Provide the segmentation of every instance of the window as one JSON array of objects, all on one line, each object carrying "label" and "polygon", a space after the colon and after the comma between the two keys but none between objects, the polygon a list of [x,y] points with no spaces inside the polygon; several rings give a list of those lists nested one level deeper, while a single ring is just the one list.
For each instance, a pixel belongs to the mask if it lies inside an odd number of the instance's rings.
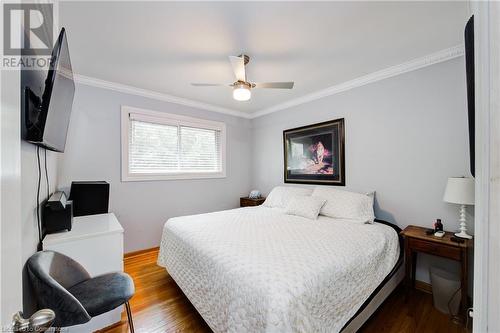
[{"label": "window", "polygon": [[146,110],[123,106],[122,111],[122,181],[185,179],[225,177],[225,124],[217,122],[160,112]]}]

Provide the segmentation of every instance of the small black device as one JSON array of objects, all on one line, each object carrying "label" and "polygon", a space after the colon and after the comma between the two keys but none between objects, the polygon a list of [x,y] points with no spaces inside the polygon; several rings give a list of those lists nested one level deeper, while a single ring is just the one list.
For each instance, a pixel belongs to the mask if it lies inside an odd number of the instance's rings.
[{"label": "small black device", "polygon": [[72,227],[72,219],[73,215],[71,202],[66,201],[66,198],[64,192],[56,192],[42,205],[42,216],[43,234],[49,234],[65,230],[70,231]]},{"label": "small black device", "polygon": [[73,211],[74,217],[79,216],[109,213],[109,184],[105,181],[74,181],[71,186],[69,199],[72,200],[74,206]]}]

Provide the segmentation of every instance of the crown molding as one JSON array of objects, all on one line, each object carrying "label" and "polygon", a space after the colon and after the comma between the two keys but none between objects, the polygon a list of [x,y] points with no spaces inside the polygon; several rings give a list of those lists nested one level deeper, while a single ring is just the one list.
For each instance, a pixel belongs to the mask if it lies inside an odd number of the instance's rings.
[{"label": "crown molding", "polygon": [[114,91],[143,97],[181,105],[229,115],[249,119],[251,118],[251,114],[201,102],[154,91],[118,83],[99,79],[79,74],[73,74],[74,81],[80,84]]},{"label": "crown molding", "polygon": [[289,108],[330,96],[372,83],[392,77],[420,69],[429,66],[456,58],[464,55],[464,45],[460,44],[453,47],[436,52],[407,62],[378,71],[341,83],[319,91],[311,93],[301,97],[293,99],[283,103],[250,114],[252,119]]},{"label": "crown molding", "polygon": [[453,59],[464,55],[464,45],[460,44],[407,62],[378,71],[332,86],[280,104],[251,113],[226,108],[185,98],[118,83],[99,79],[79,74],[73,74],[75,82],[81,84],[110,90],[114,91],[158,100],[186,106],[248,119],[252,119],[289,108],[330,96],[372,83],[416,70]]}]

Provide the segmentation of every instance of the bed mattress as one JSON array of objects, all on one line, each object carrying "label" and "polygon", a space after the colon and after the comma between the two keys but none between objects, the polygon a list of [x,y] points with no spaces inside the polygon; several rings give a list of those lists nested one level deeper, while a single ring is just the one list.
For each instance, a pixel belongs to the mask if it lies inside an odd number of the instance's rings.
[{"label": "bed mattress", "polygon": [[170,218],[163,228],[158,264],[166,269],[214,332],[338,332],[358,310],[395,266],[399,256],[399,243],[398,236],[394,229],[384,224],[364,224],[351,221],[320,216],[317,221],[285,214],[279,209],[259,206],[198,215]]}]

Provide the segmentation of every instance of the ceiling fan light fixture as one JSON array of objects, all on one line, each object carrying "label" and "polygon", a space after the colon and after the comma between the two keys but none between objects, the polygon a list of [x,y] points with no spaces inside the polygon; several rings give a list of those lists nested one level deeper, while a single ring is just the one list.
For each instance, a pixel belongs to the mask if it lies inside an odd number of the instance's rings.
[{"label": "ceiling fan light fixture", "polygon": [[233,98],[238,101],[246,101],[250,100],[251,96],[251,91],[249,86],[244,84],[239,84],[234,86],[233,93]]},{"label": "ceiling fan light fixture", "polygon": [[202,87],[221,86],[228,86],[233,88],[233,98],[237,101],[247,101],[251,99],[251,91],[253,88],[280,89],[292,89],[294,85],[294,82],[267,82],[253,83],[248,81],[245,68],[251,58],[243,54],[239,56],[228,56],[236,79],[234,83],[228,85],[215,83],[190,83],[194,86]]}]

